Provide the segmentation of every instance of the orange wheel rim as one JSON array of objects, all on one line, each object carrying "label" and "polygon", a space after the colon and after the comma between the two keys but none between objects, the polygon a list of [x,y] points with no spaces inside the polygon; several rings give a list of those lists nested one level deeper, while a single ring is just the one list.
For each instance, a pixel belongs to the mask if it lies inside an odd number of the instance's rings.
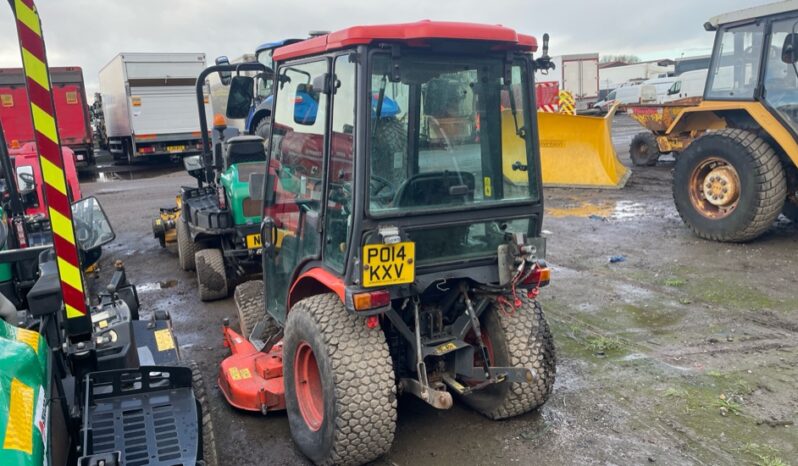
[{"label": "orange wheel rim", "polygon": [[697,165],[692,171],[689,182],[689,194],[690,200],[695,210],[705,217],[712,219],[721,219],[730,215],[736,208],[739,202],[741,188],[739,175],[734,167],[723,159],[716,157],[709,157]]},{"label": "orange wheel rim", "polygon": [[310,430],[315,432],[319,430],[324,420],[324,398],[322,384],[317,362],[311,346],[307,342],[301,341],[297,349],[294,361],[294,380],[300,413]]}]

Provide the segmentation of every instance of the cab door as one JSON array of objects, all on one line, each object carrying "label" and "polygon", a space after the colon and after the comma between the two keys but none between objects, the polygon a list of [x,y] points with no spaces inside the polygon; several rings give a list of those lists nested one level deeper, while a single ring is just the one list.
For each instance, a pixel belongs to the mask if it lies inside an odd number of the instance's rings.
[{"label": "cab door", "polygon": [[321,250],[321,218],[324,195],[324,170],[328,144],[326,132],[328,121],[328,96],[319,84],[324,82],[329,70],[329,60],[324,58],[315,61],[281,66],[277,73],[273,128],[263,218],[261,233],[265,246],[263,256],[265,295],[268,312],[279,322],[284,322],[287,310],[287,299],[297,268],[308,260],[319,259]]}]

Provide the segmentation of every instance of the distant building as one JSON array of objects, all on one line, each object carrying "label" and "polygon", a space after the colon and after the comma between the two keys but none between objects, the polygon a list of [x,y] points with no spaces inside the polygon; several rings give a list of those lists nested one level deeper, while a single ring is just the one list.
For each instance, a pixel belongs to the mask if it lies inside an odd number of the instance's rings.
[{"label": "distant building", "polygon": [[680,58],[675,61],[675,65],[674,74],[677,76],[685,72],[703,69],[708,69],[709,67],[711,56],[709,55],[703,55],[705,56],[684,57]]}]

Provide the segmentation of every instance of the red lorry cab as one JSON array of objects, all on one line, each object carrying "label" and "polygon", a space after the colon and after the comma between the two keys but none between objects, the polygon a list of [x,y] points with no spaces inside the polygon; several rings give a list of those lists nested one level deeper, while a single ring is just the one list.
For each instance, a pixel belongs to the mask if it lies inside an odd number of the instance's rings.
[{"label": "red lorry cab", "polygon": [[[26,201],[25,213],[29,215],[42,214],[47,216],[44,200],[44,188],[38,155],[35,143],[26,143],[20,147],[10,149],[9,153],[15,170],[17,187]],[[80,189],[74,154],[68,147],[62,146],[62,152],[68,191],[73,202],[82,197]]]},{"label": "red lorry cab", "polygon": [[[51,67],[50,73],[58,124],[58,132],[62,144],[74,152],[77,164],[81,166],[93,165],[93,156],[92,135],[81,67]],[[23,71],[20,67],[0,69],[0,120],[3,126],[7,143],[12,148],[34,141],[33,126],[25,85]]]}]

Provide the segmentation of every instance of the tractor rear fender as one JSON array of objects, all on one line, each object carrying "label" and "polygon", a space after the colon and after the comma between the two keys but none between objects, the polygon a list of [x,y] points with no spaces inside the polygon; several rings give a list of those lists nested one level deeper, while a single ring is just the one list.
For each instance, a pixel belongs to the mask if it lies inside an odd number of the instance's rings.
[{"label": "tractor rear fender", "polygon": [[300,275],[291,287],[289,292],[288,309],[301,300],[311,296],[328,293],[335,293],[344,304],[345,300],[345,285],[342,278],[320,267],[314,267]]},{"label": "tractor rear fender", "polygon": [[759,102],[740,102],[704,101],[694,107],[688,107],[676,117],[667,131],[668,136],[695,131],[714,130],[738,126],[735,120],[740,121],[739,114],[742,113],[747,116],[746,120],[750,120],[743,129],[752,129],[747,126],[752,125],[768,134],[775,141],[790,160],[798,167],[798,143],[786,127],[766,108]]}]

